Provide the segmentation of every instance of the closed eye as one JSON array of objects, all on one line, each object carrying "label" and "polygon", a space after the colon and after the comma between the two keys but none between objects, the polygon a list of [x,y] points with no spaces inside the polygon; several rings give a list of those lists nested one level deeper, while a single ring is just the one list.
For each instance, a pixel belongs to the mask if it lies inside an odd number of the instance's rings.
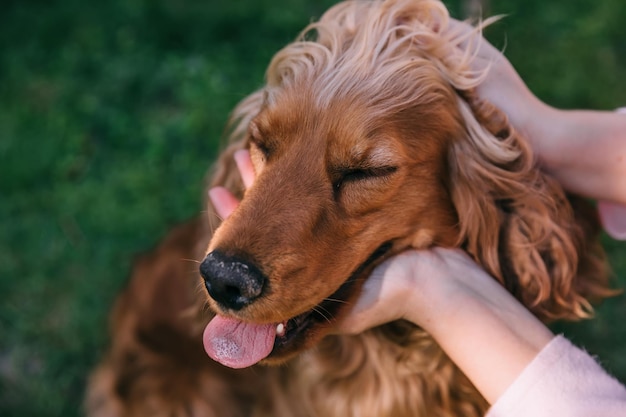
[{"label": "closed eye", "polygon": [[266,160],[268,159],[270,154],[270,150],[268,146],[264,143],[258,140],[253,137],[251,137],[250,143],[252,147],[256,147],[261,153],[265,159]]},{"label": "closed eye", "polygon": [[266,161],[270,154],[271,150],[266,141],[263,140],[263,136],[259,128],[255,122],[251,122],[248,128],[248,134],[251,147],[257,148],[261,153]]},{"label": "closed eye", "polygon": [[337,191],[346,184],[371,179],[383,178],[388,176],[397,171],[397,167],[393,166],[384,166],[380,167],[349,168],[341,170],[337,173],[336,178],[333,182],[333,187],[335,191]]}]

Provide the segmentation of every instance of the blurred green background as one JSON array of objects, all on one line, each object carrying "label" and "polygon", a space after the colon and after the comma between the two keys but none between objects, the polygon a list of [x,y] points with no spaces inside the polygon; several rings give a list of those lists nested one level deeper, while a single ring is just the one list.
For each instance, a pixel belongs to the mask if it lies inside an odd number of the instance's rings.
[{"label": "blurred green background", "polygon": [[[273,53],[294,37],[305,24],[322,13],[333,1],[295,0],[100,0],[3,0],[0,17],[0,416],[79,416],[86,374],[106,346],[106,316],[116,293],[125,283],[134,254],[151,248],[169,227],[201,211],[203,178],[220,147],[220,135],[229,111],[240,99],[262,84],[264,69]],[[498,46],[506,45],[507,55],[533,90],[544,100],[556,106],[610,109],[626,104],[626,3],[622,0],[493,0],[483,8],[486,15],[505,13],[509,16],[489,30],[487,36]],[[594,321],[557,328],[596,355],[618,377],[626,381],[626,304],[624,296],[605,302]],[[626,287],[626,246],[605,238],[621,287]],[[454,16],[462,16],[462,1],[446,1]]]}]

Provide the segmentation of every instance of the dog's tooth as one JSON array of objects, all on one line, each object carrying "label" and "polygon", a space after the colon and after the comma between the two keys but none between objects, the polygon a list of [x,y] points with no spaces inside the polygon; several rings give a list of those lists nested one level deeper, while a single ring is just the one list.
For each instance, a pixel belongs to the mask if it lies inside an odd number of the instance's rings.
[{"label": "dog's tooth", "polygon": [[276,328],[276,334],[279,336],[283,336],[285,333],[285,326],[283,323],[279,323]]}]

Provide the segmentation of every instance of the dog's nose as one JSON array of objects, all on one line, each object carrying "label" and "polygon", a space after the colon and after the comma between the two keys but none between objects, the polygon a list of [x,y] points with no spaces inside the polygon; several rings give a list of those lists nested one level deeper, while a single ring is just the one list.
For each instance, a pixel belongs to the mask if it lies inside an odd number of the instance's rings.
[{"label": "dog's nose", "polygon": [[248,305],[261,295],[266,282],[266,279],[262,272],[254,265],[236,258],[224,255],[218,251],[211,251],[200,265],[200,273],[204,280],[207,291],[213,299],[223,306],[235,310],[239,310]]}]

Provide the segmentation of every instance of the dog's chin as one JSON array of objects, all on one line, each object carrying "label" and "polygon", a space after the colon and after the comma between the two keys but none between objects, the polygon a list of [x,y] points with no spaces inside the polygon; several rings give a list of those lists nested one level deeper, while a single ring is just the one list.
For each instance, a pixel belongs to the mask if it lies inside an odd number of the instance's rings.
[{"label": "dog's chin", "polygon": [[335,323],[348,313],[349,307],[358,296],[363,283],[374,267],[389,255],[393,244],[389,242],[385,242],[374,251],[351,275],[334,293],[327,297],[314,308],[306,312],[284,321],[279,324],[282,328],[281,334],[277,334],[272,351],[260,364],[267,365],[278,365],[283,363],[316,344],[331,332]]}]

